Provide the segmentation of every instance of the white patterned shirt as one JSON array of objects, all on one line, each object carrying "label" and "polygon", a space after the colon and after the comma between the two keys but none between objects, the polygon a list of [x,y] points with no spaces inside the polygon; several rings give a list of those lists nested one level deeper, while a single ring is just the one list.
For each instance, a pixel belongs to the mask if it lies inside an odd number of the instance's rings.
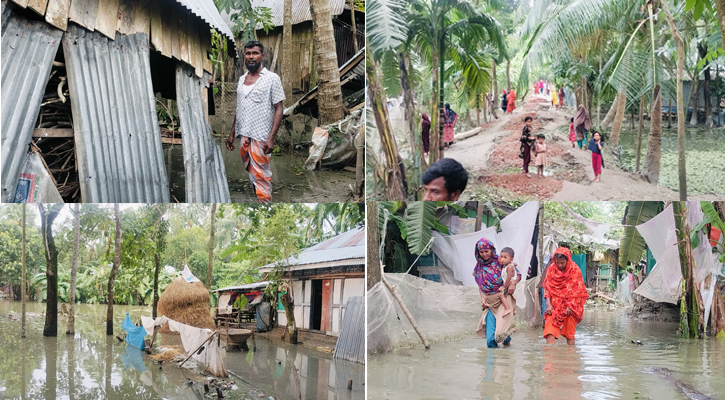
[{"label": "white patterned shirt", "polygon": [[274,104],[279,102],[285,100],[284,91],[279,76],[263,67],[258,78],[250,91],[245,95],[243,90],[244,82],[248,72],[243,75],[238,82],[237,93],[237,101],[235,134],[237,137],[242,136],[262,142],[267,140],[271,132],[274,114]]}]

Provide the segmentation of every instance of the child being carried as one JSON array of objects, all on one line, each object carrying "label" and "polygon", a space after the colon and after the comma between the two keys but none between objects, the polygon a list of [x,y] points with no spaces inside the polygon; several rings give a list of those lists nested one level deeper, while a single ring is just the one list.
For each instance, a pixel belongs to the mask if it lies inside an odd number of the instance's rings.
[{"label": "child being carried", "polygon": [[513,249],[509,247],[506,247],[501,250],[499,257],[499,261],[502,266],[501,274],[503,282],[503,286],[499,290],[499,297],[505,309],[503,316],[507,315],[513,311],[514,315],[516,314],[515,310],[512,310],[508,300],[505,296],[509,295],[513,296],[515,285],[520,279],[516,270],[515,266],[512,262],[515,254]]}]

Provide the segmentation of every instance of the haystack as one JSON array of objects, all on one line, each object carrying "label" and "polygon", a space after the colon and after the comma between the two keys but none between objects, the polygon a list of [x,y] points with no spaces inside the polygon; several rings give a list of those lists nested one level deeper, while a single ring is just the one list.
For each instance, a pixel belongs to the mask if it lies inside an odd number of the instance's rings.
[{"label": "haystack", "polygon": [[[202,328],[214,329],[214,322],[211,316],[211,306],[210,293],[202,283],[197,281],[189,283],[182,277],[178,277],[168,285],[159,298],[158,307],[158,314],[187,325]],[[163,333],[171,333],[178,334],[178,332],[171,332],[168,327],[168,322],[161,327],[159,331]]]}]

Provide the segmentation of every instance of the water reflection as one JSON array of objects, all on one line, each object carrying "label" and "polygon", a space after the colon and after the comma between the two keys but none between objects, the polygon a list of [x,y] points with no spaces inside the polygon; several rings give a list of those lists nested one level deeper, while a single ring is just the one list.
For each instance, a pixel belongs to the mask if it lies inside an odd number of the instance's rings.
[{"label": "water reflection", "polygon": [[[188,380],[203,380],[187,369],[168,363],[160,365],[144,356],[143,352],[105,334],[105,305],[77,305],[75,335],[65,335],[65,318],[59,318],[59,337],[45,339],[42,334],[45,304],[28,303],[27,337],[24,341],[20,339],[21,322],[9,319],[9,313],[20,313],[20,303],[0,300],[0,346],[3,361],[0,365],[0,399],[63,399],[82,398],[105,399],[204,399],[203,387],[187,385]],[[257,399],[263,390],[267,399],[271,394],[276,399],[296,399],[298,386],[306,399],[362,399],[364,395],[364,365],[333,361],[330,354],[322,353],[299,346],[279,347],[268,339],[257,338],[257,352],[228,352],[225,359],[226,367],[246,381],[236,380],[239,389],[225,392],[225,399]],[[148,307],[114,306],[114,325],[118,331],[126,312],[131,313],[133,321],[152,312]],[[162,335],[162,342],[179,342],[178,336]],[[347,390],[348,379],[354,380],[352,390]],[[296,367],[298,379],[294,379],[292,364]],[[278,378],[273,377],[279,366]]]},{"label": "water reflection", "polygon": [[[599,311],[585,311],[583,322],[577,326],[576,346],[569,346],[561,339],[553,346],[546,345],[540,329],[522,329],[514,334],[511,348],[487,349],[483,339],[472,337],[450,342],[433,343],[429,352],[420,348],[402,349],[393,353],[368,357],[368,398],[416,399],[420,398],[555,399],[586,398],[591,399],[618,399],[649,398],[685,399],[689,398],[676,386],[676,379],[686,383],[701,392],[716,398],[725,392],[725,382],[720,378],[725,370],[725,344],[716,340],[681,340],[676,337],[677,325],[673,323],[641,322],[615,312]],[[669,379],[647,372],[646,368],[654,366],[668,368],[673,371],[673,378]],[[645,345],[632,344],[631,340],[641,340]]]}]

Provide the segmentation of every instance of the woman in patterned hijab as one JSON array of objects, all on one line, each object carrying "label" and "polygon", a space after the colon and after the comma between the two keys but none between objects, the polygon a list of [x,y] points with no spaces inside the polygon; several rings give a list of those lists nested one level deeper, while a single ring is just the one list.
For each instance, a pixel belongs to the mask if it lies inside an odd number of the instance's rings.
[{"label": "woman in patterned hijab", "polygon": [[[477,262],[473,274],[480,291],[483,314],[479,322],[477,330],[478,335],[486,338],[488,347],[495,348],[502,342],[506,347],[511,343],[510,334],[515,331],[513,313],[504,314],[505,308],[499,297],[499,290],[503,283],[501,273],[502,267],[499,262],[495,247],[490,240],[483,238],[476,243],[475,254]],[[515,307],[515,300],[512,295],[507,295],[511,308]]]}]

